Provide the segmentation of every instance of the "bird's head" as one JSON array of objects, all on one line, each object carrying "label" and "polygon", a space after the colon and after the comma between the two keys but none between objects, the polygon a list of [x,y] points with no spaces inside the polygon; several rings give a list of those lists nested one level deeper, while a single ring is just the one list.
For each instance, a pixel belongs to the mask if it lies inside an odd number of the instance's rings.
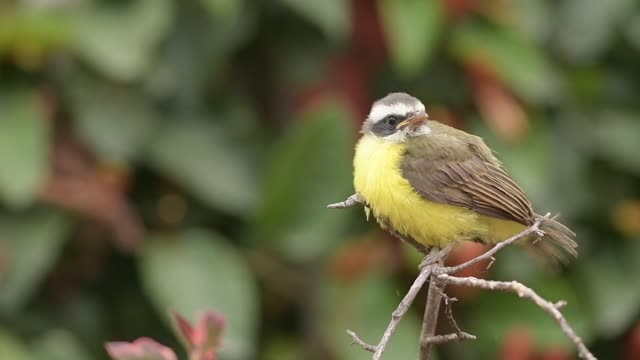
[{"label": "bird's head", "polygon": [[362,127],[362,133],[369,134],[391,142],[403,142],[412,137],[428,134],[431,130],[427,125],[428,115],[425,110],[425,106],[416,98],[406,93],[392,93],[373,103],[371,110],[367,118]]}]

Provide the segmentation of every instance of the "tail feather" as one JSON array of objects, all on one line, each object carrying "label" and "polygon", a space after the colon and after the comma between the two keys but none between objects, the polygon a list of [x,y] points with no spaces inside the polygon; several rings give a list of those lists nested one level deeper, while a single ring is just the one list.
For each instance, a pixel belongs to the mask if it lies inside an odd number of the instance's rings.
[{"label": "tail feather", "polygon": [[[577,249],[578,245],[574,238],[576,234],[563,224],[556,220],[558,214],[551,218],[544,218],[540,226],[545,235],[540,239],[537,238],[530,241],[535,250],[539,252],[547,258],[551,256],[559,261],[563,263],[567,263],[571,257],[577,257]],[[536,219],[543,217],[536,214]]]}]

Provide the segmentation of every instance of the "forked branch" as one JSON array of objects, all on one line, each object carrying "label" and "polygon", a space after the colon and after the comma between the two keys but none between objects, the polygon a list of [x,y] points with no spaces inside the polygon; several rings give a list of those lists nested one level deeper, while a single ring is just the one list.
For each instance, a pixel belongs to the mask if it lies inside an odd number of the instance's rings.
[{"label": "forked branch", "polygon": [[567,304],[563,300],[557,303],[553,303],[543,298],[530,288],[516,281],[496,281],[481,279],[473,277],[456,277],[445,274],[434,275],[439,279],[449,284],[479,288],[487,290],[495,290],[516,293],[520,298],[525,298],[531,301],[554,318],[559,325],[561,329],[572,341],[578,350],[578,354],[582,359],[595,360],[595,356],[589,351],[580,337],[575,332],[561,312],[559,310]]},{"label": "forked branch", "polygon": [[[553,303],[539,296],[535,291],[518,282],[513,281],[509,282],[485,280],[472,277],[458,277],[450,275],[483,261],[495,261],[494,255],[501,250],[519,240],[534,234],[540,237],[545,235],[540,229],[541,224],[551,215],[547,214],[543,217],[538,217],[533,224],[522,232],[496,245],[485,253],[462,264],[446,268],[442,265],[451,247],[441,250],[432,249],[420,266],[420,270],[418,275],[407,293],[391,316],[391,321],[377,345],[371,345],[360,339],[355,332],[347,329],[347,334],[351,337],[354,343],[373,353],[372,360],[380,360],[391,337],[423,286],[428,280],[431,282],[420,340],[421,353],[419,359],[430,359],[433,346],[445,343],[476,339],[476,337],[461,330],[454,319],[451,307],[451,299],[444,294],[443,289],[447,284],[452,284],[492,290],[512,292],[523,298],[529,299],[554,318],[564,333],[569,337],[576,347],[581,358],[588,360],[596,359],[594,355],[590,352],[582,340],[571,327],[560,311],[567,303],[563,301]],[[434,335],[439,307],[442,298],[445,298],[446,313],[447,318],[454,328],[455,333],[444,335]],[[330,208],[348,208],[365,202],[358,194],[354,194],[344,201],[326,206]],[[414,242],[408,242],[415,246]]]}]

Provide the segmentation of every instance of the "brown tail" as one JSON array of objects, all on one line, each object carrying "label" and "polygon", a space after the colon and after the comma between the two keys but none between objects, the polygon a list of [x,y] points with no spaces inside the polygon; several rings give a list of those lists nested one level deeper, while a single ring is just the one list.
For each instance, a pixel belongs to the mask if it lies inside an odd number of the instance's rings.
[{"label": "brown tail", "polygon": [[[540,239],[534,239],[531,243],[535,250],[548,259],[549,255],[553,256],[558,262],[567,263],[571,259],[567,256],[577,257],[577,247],[578,245],[574,239],[576,234],[560,222],[556,221],[557,215],[551,218],[545,218],[541,223],[540,228],[546,235]],[[536,213],[536,219],[542,217]]]}]

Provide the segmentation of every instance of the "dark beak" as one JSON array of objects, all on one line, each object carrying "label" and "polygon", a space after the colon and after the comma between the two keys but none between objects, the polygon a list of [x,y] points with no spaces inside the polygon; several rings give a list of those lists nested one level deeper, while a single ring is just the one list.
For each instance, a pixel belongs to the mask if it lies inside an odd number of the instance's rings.
[{"label": "dark beak", "polygon": [[429,119],[428,114],[424,113],[420,113],[405,120],[396,125],[396,129],[400,129],[407,126],[414,126],[418,124],[420,124],[428,120]]}]

